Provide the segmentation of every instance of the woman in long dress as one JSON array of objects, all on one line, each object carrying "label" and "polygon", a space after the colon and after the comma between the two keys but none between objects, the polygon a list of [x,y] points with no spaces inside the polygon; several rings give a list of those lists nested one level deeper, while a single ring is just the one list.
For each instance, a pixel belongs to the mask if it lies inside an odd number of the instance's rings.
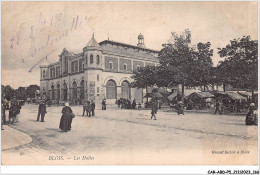
[{"label": "woman in long dress", "polygon": [[71,130],[71,126],[72,118],[73,117],[72,114],[73,114],[72,110],[69,106],[69,104],[67,101],[65,104],[65,107],[63,107],[62,112],[62,116],[60,121],[60,125],[59,127],[62,131],[66,132]]}]

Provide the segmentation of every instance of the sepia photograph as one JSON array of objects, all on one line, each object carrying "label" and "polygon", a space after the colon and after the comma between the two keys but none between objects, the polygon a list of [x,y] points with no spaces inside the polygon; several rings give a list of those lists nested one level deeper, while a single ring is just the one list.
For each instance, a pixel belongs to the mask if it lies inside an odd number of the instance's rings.
[{"label": "sepia photograph", "polygon": [[[106,1],[76,1],[28,2],[2,1],[1,6],[1,165],[8,165],[258,165],[258,1],[223,1],[219,2],[209,1],[198,2],[186,1],[181,2],[137,1],[114,2]],[[251,175],[260,173],[251,170]]]}]

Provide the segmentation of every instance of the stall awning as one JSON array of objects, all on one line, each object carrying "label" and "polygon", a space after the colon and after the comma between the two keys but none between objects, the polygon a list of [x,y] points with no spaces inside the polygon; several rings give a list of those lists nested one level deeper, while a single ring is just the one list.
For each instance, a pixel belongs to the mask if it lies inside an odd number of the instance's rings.
[{"label": "stall awning", "polygon": [[142,98],[148,98],[146,97],[151,98],[164,98],[160,93],[156,92],[157,93],[148,93]]},{"label": "stall awning", "polygon": [[[199,90],[192,89],[188,89],[184,91],[184,97],[185,97],[195,92],[202,92]],[[167,98],[171,101],[177,96],[178,92],[176,92],[178,91],[174,92],[167,97]],[[179,93],[181,94],[180,91]]]},{"label": "stall awning", "polygon": [[233,100],[247,100],[247,98],[241,95],[240,95],[236,92],[215,92],[214,96],[215,95],[217,97],[222,97],[220,96],[225,97],[227,97],[232,99]]},{"label": "stall awning", "polygon": [[226,92],[226,93],[231,99],[236,100],[247,100],[247,98],[243,96],[238,94],[239,93],[233,92]]},{"label": "stall awning", "polygon": [[186,97],[188,97],[192,95],[196,95],[200,97],[201,98],[215,98],[215,97],[212,93],[208,92],[195,92],[193,93]]}]

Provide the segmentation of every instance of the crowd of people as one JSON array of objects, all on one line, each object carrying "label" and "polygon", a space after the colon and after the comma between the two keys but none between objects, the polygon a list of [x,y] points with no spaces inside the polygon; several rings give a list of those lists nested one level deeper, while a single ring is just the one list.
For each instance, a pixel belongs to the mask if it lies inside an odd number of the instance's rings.
[{"label": "crowd of people", "polygon": [[[17,100],[15,96],[14,98],[9,101],[5,99],[2,99],[1,109],[2,113],[1,115],[2,117],[2,125],[12,124],[19,121],[18,118],[19,113],[20,115],[20,111],[22,107],[24,104],[24,102],[22,101]],[[7,119],[6,115],[6,111],[9,111],[8,120]],[[2,129],[4,128],[2,127],[1,127]]]},{"label": "crowd of people", "polygon": [[[116,99],[116,103],[118,106],[119,109],[121,106],[121,109],[136,109],[137,105],[136,101],[134,98],[131,104],[131,101],[129,99],[121,98],[117,100]],[[138,108],[141,108],[141,105],[139,101],[138,106]]]},{"label": "crowd of people", "polygon": [[[2,125],[6,125],[8,123],[13,124],[14,122],[18,122],[18,115],[24,103],[20,101],[15,98],[11,99],[13,100],[7,101],[6,99],[2,100]],[[61,112],[62,114],[59,127],[62,131],[66,132],[71,130],[72,120],[75,116],[68,102],[66,102],[64,107],[63,107]],[[251,103],[246,116],[246,125],[258,125],[257,108],[254,103]],[[119,108],[124,109],[135,109],[140,106],[140,102],[137,106],[136,100],[134,98],[132,102],[129,99],[121,98],[115,101]],[[95,116],[95,108],[96,106],[94,100],[86,100],[83,105],[83,112],[82,117],[86,114],[89,118]],[[42,100],[38,107],[38,113],[36,121],[45,122],[44,118],[47,113],[46,106],[49,103],[45,101],[47,100]],[[159,101],[156,99],[151,99],[150,104],[151,102],[151,119],[157,120],[156,116],[158,109],[160,109]],[[178,115],[183,114],[184,116],[184,104],[181,98],[179,98],[176,105],[177,113]],[[223,110],[220,101],[216,101],[215,110],[214,114],[218,113],[222,114]],[[240,114],[240,102],[236,100],[236,112]],[[102,110],[106,110],[106,100],[105,97],[102,101]],[[6,113],[7,109],[9,112],[9,119],[7,122]]]}]

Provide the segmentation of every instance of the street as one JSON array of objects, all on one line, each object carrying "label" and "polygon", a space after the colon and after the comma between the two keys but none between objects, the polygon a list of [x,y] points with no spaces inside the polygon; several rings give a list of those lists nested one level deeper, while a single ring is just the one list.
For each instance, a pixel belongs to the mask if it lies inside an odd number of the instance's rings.
[{"label": "street", "polygon": [[[120,109],[115,106],[107,106],[107,110],[103,111],[98,107],[95,112],[96,116],[91,118],[86,116],[82,117],[82,106],[72,106],[71,108],[76,116],[73,120],[72,125],[72,130],[66,133],[59,130],[59,125],[61,114],[62,106],[55,106],[47,107],[46,122],[36,122],[38,105],[26,104],[22,108],[19,117],[19,122],[11,126],[13,128],[32,137],[32,142],[24,144],[18,147],[2,150],[2,164],[42,164],[46,165],[57,164],[93,165],[100,164],[128,164],[190,165],[237,164],[257,164],[258,147],[257,143],[258,137],[258,126],[245,126],[245,115],[217,115],[206,113],[186,112],[185,115],[179,115],[171,109],[163,109],[158,111],[157,120],[150,120],[151,110],[134,110]],[[3,138],[6,130],[2,130],[2,145],[7,144]]]}]

